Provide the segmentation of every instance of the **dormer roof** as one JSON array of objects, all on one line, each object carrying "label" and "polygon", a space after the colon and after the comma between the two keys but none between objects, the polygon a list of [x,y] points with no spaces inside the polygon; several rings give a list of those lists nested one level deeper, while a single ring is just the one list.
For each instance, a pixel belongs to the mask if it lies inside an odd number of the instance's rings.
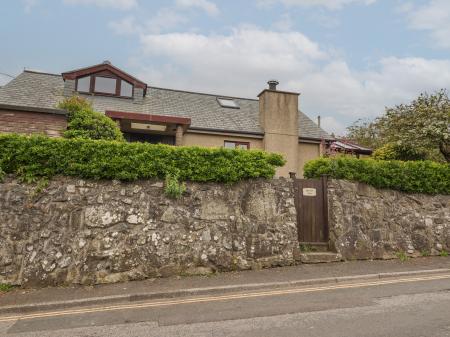
[{"label": "dormer roof", "polygon": [[108,71],[132,84],[135,87],[144,89],[145,92],[147,88],[147,84],[143,82],[135,77],[112,65],[108,60],[102,63],[92,66],[86,67],[65,72],[61,74],[64,80],[73,80],[77,79],[77,78],[104,71]]}]

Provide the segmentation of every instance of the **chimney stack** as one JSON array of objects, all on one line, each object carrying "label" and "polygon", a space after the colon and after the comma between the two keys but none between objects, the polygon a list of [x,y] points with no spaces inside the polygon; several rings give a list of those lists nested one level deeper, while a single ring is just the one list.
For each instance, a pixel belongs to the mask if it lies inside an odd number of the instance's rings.
[{"label": "chimney stack", "polygon": [[321,126],[321,118],[320,114],[317,118],[317,124],[320,129]]},{"label": "chimney stack", "polygon": [[280,83],[276,80],[270,80],[267,82],[269,86],[269,90],[271,90],[276,91],[277,89],[277,85]]},{"label": "chimney stack", "polygon": [[268,81],[269,89],[265,89],[258,95],[259,99],[260,124],[264,132],[263,147],[265,151],[282,154],[287,161],[286,166],[277,169],[277,176],[289,177],[291,172],[299,173],[298,166],[299,139],[298,122],[298,103],[299,93],[282,91],[277,90],[278,81],[274,80]]}]

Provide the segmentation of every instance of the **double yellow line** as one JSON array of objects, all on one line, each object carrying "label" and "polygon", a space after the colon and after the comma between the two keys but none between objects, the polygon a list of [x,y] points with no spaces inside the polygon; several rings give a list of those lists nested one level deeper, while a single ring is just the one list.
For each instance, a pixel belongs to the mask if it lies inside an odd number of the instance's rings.
[{"label": "double yellow line", "polygon": [[299,288],[243,293],[239,293],[217,296],[207,296],[190,298],[173,300],[155,301],[146,302],[131,304],[123,304],[119,305],[56,311],[39,313],[0,317],[0,322],[5,322],[19,320],[23,320],[73,315],[122,310],[158,307],[163,307],[176,305],[235,300],[253,298],[294,294],[316,292],[340,289],[346,289],[368,287],[383,285],[428,281],[446,279],[450,279],[450,274],[437,275],[418,277],[385,280],[356,283],[351,283],[314,287]]}]

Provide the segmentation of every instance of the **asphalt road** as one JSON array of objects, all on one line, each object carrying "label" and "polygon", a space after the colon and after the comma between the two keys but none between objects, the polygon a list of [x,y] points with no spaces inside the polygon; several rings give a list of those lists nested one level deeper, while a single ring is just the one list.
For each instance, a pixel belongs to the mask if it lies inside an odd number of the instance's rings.
[{"label": "asphalt road", "polygon": [[325,336],[359,337],[363,336],[422,337],[450,337],[450,275],[442,275],[372,281],[361,281],[353,283],[312,286],[297,288],[266,290],[257,292],[216,295],[130,303],[115,306],[90,308],[80,308],[50,313],[29,314],[21,317],[0,317],[0,336],[37,336],[41,337],[88,336],[124,336],[128,337],[153,336],[157,337],[174,336],[244,336],[248,337]]}]

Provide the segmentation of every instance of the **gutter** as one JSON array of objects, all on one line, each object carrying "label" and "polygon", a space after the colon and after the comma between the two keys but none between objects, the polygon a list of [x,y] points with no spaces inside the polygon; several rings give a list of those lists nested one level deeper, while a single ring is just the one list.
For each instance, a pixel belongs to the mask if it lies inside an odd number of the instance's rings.
[{"label": "gutter", "polygon": [[42,108],[27,106],[12,105],[6,104],[0,104],[0,110],[10,110],[26,112],[31,112],[46,113],[65,116],[68,114],[66,110],[56,109],[46,108]]},{"label": "gutter", "polygon": [[334,139],[324,139],[320,138],[304,137],[299,137],[299,142],[312,143],[316,143],[318,144],[322,142],[322,140],[323,140],[328,143],[334,141]]},{"label": "gutter", "polygon": [[[263,139],[264,137],[264,133],[260,132],[239,131],[235,130],[227,130],[221,129],[209,128],[189,127],[187,131],[192,133],[211,134],[233,134],[237,136],[251,137],[252,135],[254,138]],[[299,142],[319,144],[321,143],[322,139],[318,138],[306,137],[299,137]],[[335,139],[329,138],[331,139],[325,139],[326,142],[331,142]]]},{"label": "gutter", "polygon": [[241,131],[233,130],[216,129],[212,128],[189,127],[187,131],[189,134],[189,132],[196,133],[207,133],[212,134],[210,133],[223,134],[232,134],[241,135],[249,137],[249,136],[253,136],[256,138],[261,138],[261,140],[264,136],[264,133],[258,132]]}]

